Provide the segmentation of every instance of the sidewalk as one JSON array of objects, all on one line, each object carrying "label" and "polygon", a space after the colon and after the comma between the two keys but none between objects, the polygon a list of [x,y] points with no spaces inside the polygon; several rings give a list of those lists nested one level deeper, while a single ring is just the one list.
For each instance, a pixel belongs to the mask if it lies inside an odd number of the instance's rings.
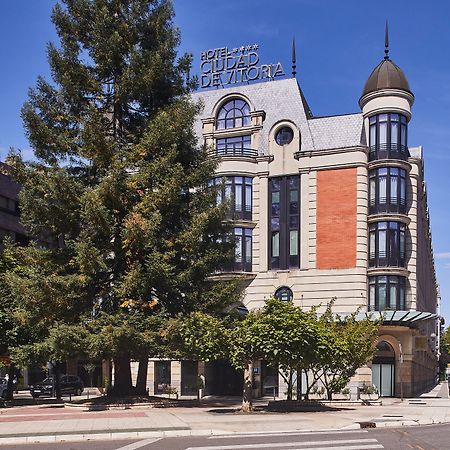
[{"label": "sidewalk", "polygon": [[[82,412],[75,408],[65,408],[46,405],[4,409],[0,409],[0,444],[17,444],[29,442],[50,442],[101,439],[139,438],[198,435],[212,435],[256,432],[257,433],[280,431],[303,431],[360,429],[360,422],[369,422],[377,427],[395,427],[411,425],[420,425],[450,422],[450,402],[447,383],[442,383],[431,391],[416,399],[383,399],[383,406],[359,406],[339,407],[335,411],[282,413],[258,412],[247,414],[233,412],[233,408],[239,408],[239,399],[205,399],[203,407],[147,408],[138,408],[117,410]],[[264,401],[257,401],[255,405],[264,405]]]}]

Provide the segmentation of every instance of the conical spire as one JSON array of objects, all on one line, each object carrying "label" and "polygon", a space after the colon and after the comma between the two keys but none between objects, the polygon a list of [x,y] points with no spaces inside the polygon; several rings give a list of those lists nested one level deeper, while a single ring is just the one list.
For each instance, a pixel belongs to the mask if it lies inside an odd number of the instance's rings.
[{"label": "conical spire", "polygon": [[388,21],[386,18],[385,35],[385,48],[384,52],[385,54],[384,58],[385,60],[389,60],[389,45],[388,26]]},{"label": "conical spire", "polygon": [[292,47],[292,75],[294,79],[296,76],[296,54],[295,41],[295,37],[293,38]]}]

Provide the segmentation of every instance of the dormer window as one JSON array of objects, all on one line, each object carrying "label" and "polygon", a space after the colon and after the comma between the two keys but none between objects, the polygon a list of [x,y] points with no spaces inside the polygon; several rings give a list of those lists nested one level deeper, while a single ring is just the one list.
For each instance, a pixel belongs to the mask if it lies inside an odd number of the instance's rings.
[{"label": "dormer window", "polygon": [[218,130],[235,128],[247,126],[251,124],[250,109],[248,104],[244,100],[238,99],[234,99],[225,103],[220,109],[217,116],[217,121],[216,126]]}]

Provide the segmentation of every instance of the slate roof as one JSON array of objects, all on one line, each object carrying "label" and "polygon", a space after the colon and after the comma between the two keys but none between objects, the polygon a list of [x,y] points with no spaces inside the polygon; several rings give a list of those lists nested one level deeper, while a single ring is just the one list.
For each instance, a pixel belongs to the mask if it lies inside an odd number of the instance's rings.
[{"label": "slate roof", "polygon": [[362,144],[365,145],[365,133],[363,133],[363,117],[361,113],[324,117],[310,119],[309,122],[315,148],[316,150],[325,149],[341,148],[357,146]]},{"label": "slate roof", "polygon": [[[194,101],[202,100],[204,107],[199,119],[212,117],[214,107],[224,96],[236,93],[246,96],[249,100],[251,111],[262,110],[267,114],[263,124],[261,146],[258,150],[259,154],[268,154],[268,135],[273,126],[281,120],[290,120],[299,128],[301,136],[301,150],[321,150],[356,146],[365,141],[363,137],[363,121],[361,113],[338,116],[313,118],[309,110],[309,107],[295,78],[286,78],[280,80],[263,82],[247,85],[233,86],[221,89],[199,91],[191,95]],[[202,125],[201,120],[197,120],[195,130],[198,137],[202,137]]]}]

